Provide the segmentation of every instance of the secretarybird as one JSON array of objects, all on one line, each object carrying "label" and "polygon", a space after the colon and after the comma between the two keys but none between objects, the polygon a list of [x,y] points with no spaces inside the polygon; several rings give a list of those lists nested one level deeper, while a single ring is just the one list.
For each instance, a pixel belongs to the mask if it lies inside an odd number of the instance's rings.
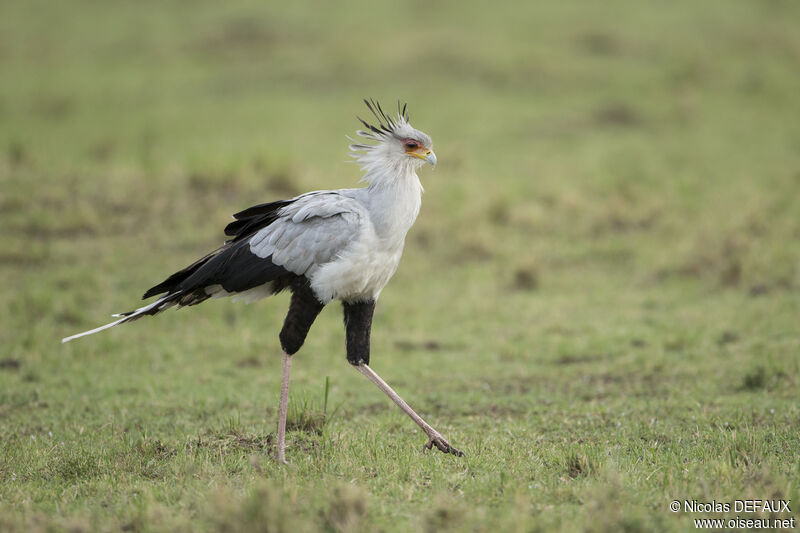
[{"label": "secretarybird", "polygon": [[350,147],[352,157],[362,168],[368,187],[310,192],[290,199],[256,205],[236,214],[224,230],[230,241],[146,291],[143,299],[162,294],[156,301],[135,310],[116,315],[120,319],[100,327],[65,338],[64,342],[176,307],[196,305],[210,298],[235,295],[250,300],[260,299],[287,289],[292,292],[290,306],[279,337],[283,351],[276,459],[285,463],[285,437],[291,358],[301,347],[313,322],[325,305],[336,298],[343,303],[347,361],[389,396],[429,436],[425,448],[436,447],[443,452],[460,456],[464,455],[428,424],[369,366],[371,324],[377,298],[399,265],[406,235],[419,213],[423,188],[415,171],[425,164],[437,165],[431,138],[410,125],[405,105],[399,108],[396,120],[386,114],[377,102],[364,100],[377,122],[376,126],[359,118],[365,129],[356,132],[368,143],[353,142]]}]

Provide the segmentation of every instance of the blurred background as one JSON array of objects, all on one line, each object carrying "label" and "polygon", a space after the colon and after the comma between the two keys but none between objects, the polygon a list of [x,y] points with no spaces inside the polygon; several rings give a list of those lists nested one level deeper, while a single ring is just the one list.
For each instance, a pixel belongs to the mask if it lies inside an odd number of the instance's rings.
[{"label": "blurred background", "polygon": [[[127,4],[7,2],[2,9],[2,138],[6,253],[31,259],[46,257],[58,240],[83,241],[87,233],[152,239],[175,234],[177,224],[219,226],[232,208],[313,188],[332,188],[355,183],[358,170],[346,164],[346,134],[353,132],[363,97],[375,97],[392,109],[397,100],[408,101],[415,124],[433,135],[444,165],[423,179],[429,190],[421,235],[446,236],[463,225],[473,226],[464,236],[498,253],[526,254],[517,238],[523,235],[534,249],[555,235],[619,242],[661,239],[653,259],[667,270],[683,247],[697,246],[696,252],[731,254],[739,266],[712,263],[702,270],[733,283],[795,282],[794,264],[777,249],[751,254],[779,231],[790,242],[797,189],[798,126],[791,120],[798,108],[798,42],[792,30],[796,13],[792,2],[676,3],[669,7],[628,2],[520,5],[514,4],[407,4],[396,11],[351,3],[327,7],[312,4],[218,3]],[[20,230],[38,238],[18,242]],[[748,229],[768,232],[750,240]]]},{"label": "blurred background", "polygon": [[349,2],[339,5],[251,3],[71,3],[5,2],[2,8],[0,115],[4,268],[13,278],[28,262],[65,265],[65,253],[105,255],[125,239],[141,253],[209,241],[207,236],[240,207],[310,189],[354,185],[359,172],[347,164],[345,134],[353,133],[363,97],[375,97],[392,109],[398,99],[409,102],[413,123],[433,135],[443,165],[422,177],[429,192],[415,237],[427,241],[431,254],[458,243],[473,260],[489,255],[508,269],[535,262],[539,268],[573,253],[592,255],[594,264],[621,262],[635,279],[689,274],[731,285],[793,285],[797,282],[796,227],[798,176],[798,40],[793,29],[798,15],[793,2],[678,2],[666,7],[651,2],[616,2],[524,5],[467,3],[405,4],[396,10]]},{"label": "blurred background", "polygon": [[[61,347],[59,338],[103,323],[109,314],[133,308],[143,290],[221,243],[231,212],[309,190],[357,186],[359,170],[347,161],[347,139],[367,112],[360,100],[371,96],[393,110],[398,100],[409,103],[412,125],[432,135],[440,165],[420,172],[425,191],[421,216],[409,235],[403,264],[381,298],[374,337],[376,361],[412,399],[460,427],[492,428],[494,419],[547,436],[555,416],[563,431],[576,431],[565,412],[629,410],[632,396],[659,398],[664,415],[739,391],[757,391],[765,405],[786,405],[784,428],[797,426],[798,334],[800,267],[800,4],[794,1],[418,2],[54,2],[5,0],[0,7],[0,344],[3,433],[20,437],[54,427],[79,442],[78,424],[99,428],[107,420],[179,441],[238,408],[243,430],[269,433],[273,414],[262,410],[277,390],[277,334],[286,300],[248,306],[219,302],[141,322]],[[347,414],[378,400],[345,365],[339,309],[326,311],[311,334],[305,365],[296,365],[297,391],[311,390],[328,374]],[[174,419],[166,405],[191,404],[192,417]],[[752,396],[733,396],[723,405],[751,405]],[[61,405],[58,412],[34,406]]]}]

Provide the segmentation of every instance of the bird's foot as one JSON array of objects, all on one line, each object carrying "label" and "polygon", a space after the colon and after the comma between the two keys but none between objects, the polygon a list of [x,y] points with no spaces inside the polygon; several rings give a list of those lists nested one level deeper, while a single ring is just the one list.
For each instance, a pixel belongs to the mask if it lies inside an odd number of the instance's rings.
[{"label": "bird's foot", "polygon": [[450,445],[448,441],[440,434],[434,430],[428,433],[429,438],[428,442],[423,446],[423,451],[432,449],[434,445],[435,447],[444,453],[448,453],[460,457],[466,456],[463,452]]}]

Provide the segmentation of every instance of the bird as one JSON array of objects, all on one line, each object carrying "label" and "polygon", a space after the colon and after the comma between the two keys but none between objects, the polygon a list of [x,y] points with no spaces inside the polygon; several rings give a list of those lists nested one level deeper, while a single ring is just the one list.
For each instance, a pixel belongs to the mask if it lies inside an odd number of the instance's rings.
[{"label": "bird", "polygon": [[345,328],[346,360],[380,389],[428,435],[422,451],[433,449],[457,456],[465,456],[412,409],[370,366],[370,334],[377,300],[399,265],[406,236],[419,214],[423,188],[416,171],[428,164],[435,168],[437,161],[431,137],[410,124],[407,104],[398,104],[394,119],[374,99],[363,99],[374,121],[356,117],[364,128],[356,131],[357,139],[348,136],[350,156],[361,168],[363,187],[309,192],[287,199],[258,204],[237,213],[223,231],[228,238],[223,245],[170,276],[144,293],[143,299],[159,296],[155,301],[134,310],[113,315],[117,320],[97,328],[63,338],[65,342],[174,308],[193,306],[214,298],[230,296],[248,301],[258,300],[288,289],[291,293],[289,308],[278,337],[282,349],[281,380],[275,458],[279,463],[286,463],[286,423],[292,357],[300,350],[313,323],[324,307],[334,300],[341,301]]}]

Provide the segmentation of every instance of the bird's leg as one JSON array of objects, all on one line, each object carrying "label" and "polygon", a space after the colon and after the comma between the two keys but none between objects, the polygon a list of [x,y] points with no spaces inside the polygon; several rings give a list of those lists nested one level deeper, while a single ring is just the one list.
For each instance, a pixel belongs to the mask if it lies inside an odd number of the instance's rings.
[{"label": "bird's leg", "polygon": [[276,460],[281,463],[288,464],[285,457],[285,443],[286,421],[288,410],[288,399],[290,375],[291,363],[291,356],[284,351],[282,361],[282,377],[277,434],[277,439]]},{"label": "bird's leg", "polygon": [[346,329],[347,359],[360,372],[376,385],[388,396],[425,432],[429,439],[424,449],[430,449],[434,446],[443,452],[463,457],[464,453],[451,446],[441,434],[428,424],[379,376],[368,366],[370,354],[370,335],[372,318],[374,311],[375,301],[350,303],[343,301],[344,317]]},{"label": "bird's leg", "polygon": [[420,417],[388,384],[366,364],[362,364],[356,365],[356,369],[376,385],[424,431],[429,439],[423,449],[431,449],[434,445],[441,451],[445,453],[450,453],[457,456],[464,456],[464,453],[450,445],[448,441],[437,431]]},{"label": "bird's leg", "polygon": [[286,464],[285,447],[286,420],[288,411],[288,398],[291,363],[291,358],[302,346],[312,324],[324,306],[315,297],[305,278],[299,278],[290,285],[292,296],[289,310],[279,337],[283,350],[281,391],[277,435],[276,461]]}]

